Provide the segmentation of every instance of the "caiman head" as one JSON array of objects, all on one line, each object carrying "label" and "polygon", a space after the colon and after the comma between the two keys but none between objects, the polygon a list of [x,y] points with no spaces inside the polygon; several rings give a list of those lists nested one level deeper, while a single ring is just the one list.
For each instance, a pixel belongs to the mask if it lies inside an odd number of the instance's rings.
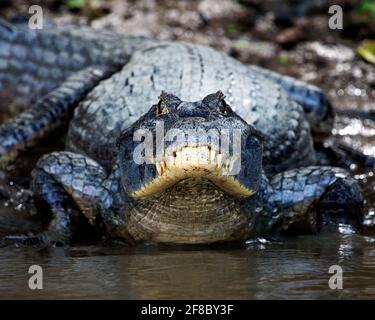
[{"label": "caiman head", "polygon": [[219,92],[206,96],[203,100],[194,102],[181,101],[177,96],[162,92],[158,103],[152,106],[148,112],[129,128],[122,133],[119,139],[119,158],[122,186],[131,203],[127,216],[129,234],[136,240],[147,240],[170,243],[207,243],[245,239],[252,228],[253,215],[244,208],[244,203],[259,190],[262,168],[262,135],[237,115],[226,102],[223,94]]}]

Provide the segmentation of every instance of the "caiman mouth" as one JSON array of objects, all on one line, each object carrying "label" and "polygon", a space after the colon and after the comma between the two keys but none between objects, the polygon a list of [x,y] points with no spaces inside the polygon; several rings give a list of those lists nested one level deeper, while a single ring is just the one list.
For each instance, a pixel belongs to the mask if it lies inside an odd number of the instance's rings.
[{"label": "caiman mouth", "polygon": [[235,166],[241,164],[241,159],[237,156],[227,156],[214,149],[209,145],[187,145],[168,151],[164,157],[156,160],[149,160],[155,165],[158,175],[154,179],[131,194],[135,198],[146,198],[162,192],[162,191],[183,180],[191,178],[203,178],[209,180],[222,190],[232,195],[239,197],[248,197],[256,192],[250,189],[239,182],[232,173]]}]

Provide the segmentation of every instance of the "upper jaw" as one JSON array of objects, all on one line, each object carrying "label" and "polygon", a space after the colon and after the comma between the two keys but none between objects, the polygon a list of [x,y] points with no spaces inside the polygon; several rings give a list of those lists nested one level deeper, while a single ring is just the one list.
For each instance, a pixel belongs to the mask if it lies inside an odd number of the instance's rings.
[{"label": "upper jaw", "polygon": [[151,159],[151,163],[156,166],[157,175],[154,179],[139,189],[132,193],[133,198],[145,198],[159,193],[171,186],[183,180],[190,178],[202,178],[210,180],[217,186],[228,193],[238,197],[248,197],[256,192],[242,184],[235,178],[234,172],[241,164],[240,155],[229,156],[218,151],[210,145],[196,145],[188,144],[173,149],[169,148],[164,156],[155,159]]}]

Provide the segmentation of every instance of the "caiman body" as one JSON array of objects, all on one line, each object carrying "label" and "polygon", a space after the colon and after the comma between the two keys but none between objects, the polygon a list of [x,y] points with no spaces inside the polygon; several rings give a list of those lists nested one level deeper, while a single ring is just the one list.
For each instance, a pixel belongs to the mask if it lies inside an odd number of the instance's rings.
[{"label": "caiman body", "polygon": [[[214,49],[194,44],[163,42],[74,26],[51,26],[38,32],[0,22],[0,92],[11,96],[13,105],[31,104],[30,108],[0,127],[0,161],[9,162],[22,151],[71,118],[66,143],[66,151],[46,155],[39,162],[33,174],[33,186],[36,202],[51,215],[46,233],[33,237],[15,237],[24,241],[67,242],[71,237],[78,212],[84,213],[91,223],[110,236],[133,240],[146,240],[171,243],[207,243],[247,239],[281,231],[316,232],[326,225],[348,223],[360,228],[362,218],[362,198],[358,185],[344,169],[318,166],[311,132],[328,132],[332,122],[332,109],[318,88],[255,66],[245,65]],[[241,131],[240,171],[231,175],[225,174],[231,155],[224,152],[211,140],[202,146],[177,142],[158,160],[154,154],[148,163],[136,164],[132,157],[137,146],[133,138],[137,129],[149,130],[155,139],[157,122],[163,122],[166,130],[177,129],[186,133],[192,129]],[[198,163],[199,152],[206,153],[206,164]]]}]

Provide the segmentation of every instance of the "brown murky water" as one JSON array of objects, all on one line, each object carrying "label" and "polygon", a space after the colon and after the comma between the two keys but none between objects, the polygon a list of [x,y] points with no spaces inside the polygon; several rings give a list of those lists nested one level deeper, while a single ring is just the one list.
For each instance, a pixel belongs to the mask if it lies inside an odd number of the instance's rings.
[{"label": "brown murky water", "polygon": [[[19,298],[33,299],[37,298],[78,299],[94,298],[115,299],[263,299],[312,299],[345,298],[366,299],[375,298],[375,238],[341,234],[297,237],[283,242],[270,244],[258,242],[239,248],[198,248],[192,249],[146,246],[133,248],[89,246],[45,249],[15,248],[2,249],[0,263],[0,298]],[[36,291],[28,289],[28,267],[36,263],[44,269],[44,289]],[[331,265],[340,265],[343,270],[343,290],[331,290],[327,284],[331,275],[327,271]]]}]

